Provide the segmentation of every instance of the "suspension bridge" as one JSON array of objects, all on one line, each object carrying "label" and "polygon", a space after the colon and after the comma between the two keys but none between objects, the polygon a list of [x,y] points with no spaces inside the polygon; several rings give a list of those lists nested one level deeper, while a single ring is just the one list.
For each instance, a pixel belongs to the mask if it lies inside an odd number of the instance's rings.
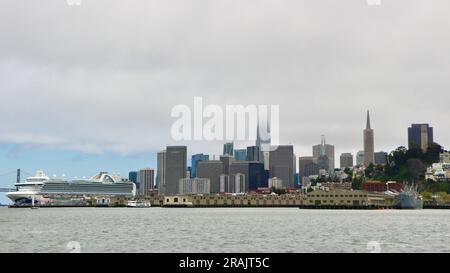
[{"label": "suspension bridge", "polygon": [[20,177],[21,172],[26,174],[27,175],[31,176],[32,174],[26,171],[24,171],[19,169],[17,170],[11,171],[4,173],[0,174],[0,193],[15,191],[16,191],[16,189],[13,185],[15,184],[13,183],[19,183],[21,180],[21,175]]}]

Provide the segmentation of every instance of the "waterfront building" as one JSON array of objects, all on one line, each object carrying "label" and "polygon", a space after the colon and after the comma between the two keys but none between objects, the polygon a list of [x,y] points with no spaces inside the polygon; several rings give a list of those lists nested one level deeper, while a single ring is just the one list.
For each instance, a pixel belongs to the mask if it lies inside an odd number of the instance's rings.
[{"label": "waterfront building", "polygon": [[250,146],[248,147],[247,148],[247,160],[250,161],[263,161],[259,158],[261,158],[261,151],[259,146]]},{"label": "waterfront building", "polygon": [[196,177],[196,170],[197,162],[202,161],[210,160],[209,159],[209,155],[208,155],[201,153],[200,154],[196,154],[192,155],[191,160],[191,176],[192,178]]},{"label": "waterfront building", "polygon": [[181,178],[185,178],[186,174],[187,148],[186,146],[166,146],[165,169],[165,184],[163,194],[168,195],[178,194],[179,181]]},{"label": "waterfront building", "polygon": [[326,141],[325,136],[322,136],[321,144],[315,145],[313,147],[313,159],[316,164],[319,164],[319,158],[323,164],[326,161],[328,161],[328,166],[322,166],[328,171],[333,171],[335,168],[335,149],[334,145],[327,144]]},{"label": "waterfront building", "polygon": [[270,151],[269,155],[270,177],[277,177],[283,180],[283,187],[288,188],[294,188],[294,175],[296,170],[295,165],[293,147],[292,145],[278,145],[276,149]]},{"label": "waterfront building", "polygon": [[233,142],[229,143],[225,143],[223,146],[223,155],[228,155],[233,156]]},{"label": "waterfront building", "polygon": [[270,189],[274,188],[277,189],[283,189],[283,183],[282,179],[280,179],[276,177],[271,177],[273,178],[269,178],[268,183],[269,190]]},{"label": "waterfront building", "polygon": [[424,152],[426,152],[429,147],[433,144],[433,127],[430,127],[429,124],[412,124],[408,129],[408,148],[411,149],[415,148],[420,149]]},{"label": "waterfront building", "polygon": [[369,205],[369,201],[367,192],[356,190],[355,191],[334,189],[325,191],[323,190],[315,190],[311,192],[307,193],[305,202],[303,203],[307,206],[349,206],[347,207],[356,206],[365,206]]},{"label": "waterfront building", "polygon": [[363,166],[364,164],[364,151],[358,151],[356,157],[356,164],[359,166]]},{"label": "waterfront building", "polygon": [[374,132],[371,128],[369,111],[367,111],[367,115],[366,128],[363,133],[364,149],[364,166],[368,166],[371,164],[375,163],[374,148]]},{"label": "waterfront building", "polygon": [[206,161],[199,161],[197,164],[197,177],[200,178],[208,178],[210,181],[210,189],[211,193],[219,193],[220,191],[220,175],[222,175],[224,170],[223,163],[222,161],[218,160],[208,160]]},{"label": "waterfront building", "polygon": [[377,152],[374,154],[375,158],[375,164],[378,165],[383,165],[387,164],[388,153],[387,152],[379,151],[381,152]]},{"label": "waterfront building", "polygon": [[320,182],[322,183],[317,183],[319,189],[332,190],[351,190],[352,188],[352,183],[350,182]]},{"label": "waterfront building", "polygon": [[234,150],[234,156],[235,160],[240,161],[247,161],[247,150],[245,149],[238,149]]},{"label": "waterfront building", "polygon": [[148,195],[153,192],[154,184],[154,169],[148,168],[144,168],[146,169],[142,169],[139,171],[140,183],[139,194],[142,195]]},{"label": "waterfront building", "polygon": [[403,189],[403,184],[399,182],[393,181],[384,182],[380,181],[364,181],[362,184],[362,190],[370,192],[381,192],[392,191],[401,192]]},{"label": "waterfront building", "polygon": [[211,190],[210,189],[210,179],[208,178],[183,178],[179,180],[179,194],[210,194]]},{"label": "waterfront building", "polygon": [[164,150],[157,153],[157,166],[156,185],[157,190],[158,188],[159,193],[161,193],[162,189],[165,184],[165,172],[166,166],[165,168],[166,151]]},{"label": "waterfront building", "polygon": [[440,153],[440,163],[450,163],[450,152],[446,151],[442,152],[444,153]]},{"label": "waterfront building", "polygon": [[353,166],[353,155],[350,153],[342,153],[340,156],[340,167],[341,169],[352,168]]}]

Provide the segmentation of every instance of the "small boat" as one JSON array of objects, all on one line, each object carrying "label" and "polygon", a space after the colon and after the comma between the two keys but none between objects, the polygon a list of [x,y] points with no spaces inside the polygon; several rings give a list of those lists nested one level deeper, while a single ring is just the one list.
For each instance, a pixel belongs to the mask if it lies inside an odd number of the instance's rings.
[{"label": "small boat", "polygon": [[146,208],[151,207],[151,203],[150,202],[138,201],[134,200],[130,200],[129,202],[128,200],[127,207],[134,208]]}]

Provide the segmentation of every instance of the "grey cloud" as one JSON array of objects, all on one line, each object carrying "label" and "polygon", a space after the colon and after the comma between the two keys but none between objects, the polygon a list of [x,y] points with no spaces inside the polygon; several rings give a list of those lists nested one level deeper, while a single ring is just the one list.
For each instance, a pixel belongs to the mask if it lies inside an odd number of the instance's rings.
[{"label": "grey cloud", "polygon": [[[447,52],[450,47],[450,3],[444,0],[420,1],[401,0],[383,1],[380,7],[369,7],[364,0],[340,1],[118,1],[82,0],[81,6],[67,6],[64,1],[44,1],[2,0],[0,11],[0,90],[2,97],[0,103],[1,141],[5,143],[44,145],[90,153],[114,152],[128,154],[157,150],[170,143],[171,109],[176,103],[192,106],[194,96],[204,96],[206,104],[279,104],[281,112],[281,141],[295,144],[297,156],[311,154],[311,145],[319,143],[321,134],[326,134],[329,142],[336,145],[337,153],[350,151],[354,153],[361,148],[366,108],[372,111],[376,150],[390,150],[406,143],[406,127],[413,122],[430,122],[435,128],[436,140],[446,146],[450,145],[450,132],[446,129],[448,113],[450,58]],[[220,153],[220,143],[188,143],[192,152]]]}]

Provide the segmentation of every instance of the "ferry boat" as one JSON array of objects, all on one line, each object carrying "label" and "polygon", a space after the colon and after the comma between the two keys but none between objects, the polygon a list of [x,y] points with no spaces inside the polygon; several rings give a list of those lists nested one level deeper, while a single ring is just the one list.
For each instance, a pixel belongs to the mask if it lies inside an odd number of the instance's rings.
[{"label": "ferry boat", "polygon": [[134,208],[146,208],[151,207],[151,203],[150,202],[138,201],[134,200],[130,200],[129,202],[128,200],[127,207]]}]

